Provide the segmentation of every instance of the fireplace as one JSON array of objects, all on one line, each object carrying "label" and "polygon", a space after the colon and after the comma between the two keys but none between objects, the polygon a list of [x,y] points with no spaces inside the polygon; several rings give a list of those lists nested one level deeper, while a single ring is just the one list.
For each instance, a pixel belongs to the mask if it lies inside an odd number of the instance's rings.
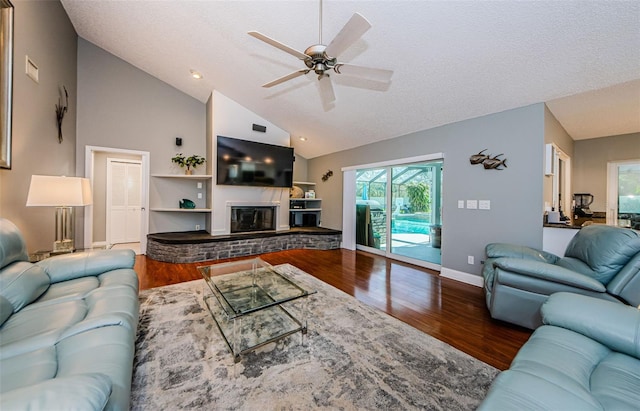
[{"label": "fireplace", "polygon": [[262,231],[274,231],[276,228],[276,207],[272,206],[231,206],[230,233],[236,233]]}]

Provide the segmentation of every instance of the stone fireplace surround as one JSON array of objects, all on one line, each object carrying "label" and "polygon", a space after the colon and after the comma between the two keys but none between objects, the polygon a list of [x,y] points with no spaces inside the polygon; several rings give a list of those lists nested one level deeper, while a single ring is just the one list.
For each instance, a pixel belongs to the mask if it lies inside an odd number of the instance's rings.
[{"label": "stone fireplace surround", "polygon": [[149,234],[147,244],[147,257],[158,261],[174,263],[184,263],[199,262],[255,255],[271,252],[295,249],[315,249],[326,250],[339,248],[342,240],[342,231],[319,227],[301,227],[283,231],[259,232],[212,236],[207,231],[198,231]]}]

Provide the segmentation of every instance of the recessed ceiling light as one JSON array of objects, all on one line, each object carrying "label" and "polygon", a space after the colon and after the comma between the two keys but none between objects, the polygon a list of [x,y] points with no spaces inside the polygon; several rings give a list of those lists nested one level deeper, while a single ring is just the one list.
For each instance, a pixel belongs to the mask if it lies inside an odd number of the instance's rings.
[{"label": "recessed ceiling light", "polygon": [[303,136],[299,137],[299,140],[303,141],[307,141],[307,138],[305,137],[301,137]]},{"label": "recessed ceiling light", "polygon": [[203,77],[201,73],[195,70],[190,70],[191,76],[195,79],[202,79]]}]

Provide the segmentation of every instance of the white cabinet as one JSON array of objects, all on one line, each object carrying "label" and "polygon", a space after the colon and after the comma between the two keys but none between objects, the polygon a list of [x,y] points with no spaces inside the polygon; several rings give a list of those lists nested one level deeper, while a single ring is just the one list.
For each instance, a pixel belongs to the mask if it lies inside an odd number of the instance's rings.
[{"label": "white cabinet", "polygon": [[[154,185],[159,195],[155,204],[150,209],[151,211],[162,212],[197,213],[209,213],[213,210],[210,207],[210,201],[208,197],[209,187],[212,179],[211,175],[158,175],[152,175],[156,180]],[[187,199],[193,201],[196,205],[194,209],[184,208],[180,208],[180,201]]]},{"label": "white cabinet", "polygon": [[[321,225],[321,204],[322,200],[319,198],[290,198],[289,210],[290,214],[289,223],[290,227],[316,227]],[[314,189],[316,183],[294,181],[293,185],[301,188],[305,193]]]}]

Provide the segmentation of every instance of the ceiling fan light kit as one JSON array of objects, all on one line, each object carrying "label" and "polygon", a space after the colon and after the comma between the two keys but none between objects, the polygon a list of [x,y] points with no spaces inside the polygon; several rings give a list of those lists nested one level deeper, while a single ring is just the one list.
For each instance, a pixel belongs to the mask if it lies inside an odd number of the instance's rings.
[{"label": "ceiling fan light kit", "polygon": [[322,41],[322,0],[320,0],[319,27],[319,43],[308,47],[303,53],[293,48],[256,31],[249,31],[248,34],[303,61],[306,67],[264,84],[262,87],[269,88],[306,74],[312,71],[318,76],[321,98],[325,104],[335,101],[335,96],[329,73],[332,69],[334,73],[363,78],[369,80],[381,82],[389,82],[394,71],[360,66],[338,62],[337,57],[363,36],[372,26],[362,15],[356,12],[328,45],[324,45]]}]

